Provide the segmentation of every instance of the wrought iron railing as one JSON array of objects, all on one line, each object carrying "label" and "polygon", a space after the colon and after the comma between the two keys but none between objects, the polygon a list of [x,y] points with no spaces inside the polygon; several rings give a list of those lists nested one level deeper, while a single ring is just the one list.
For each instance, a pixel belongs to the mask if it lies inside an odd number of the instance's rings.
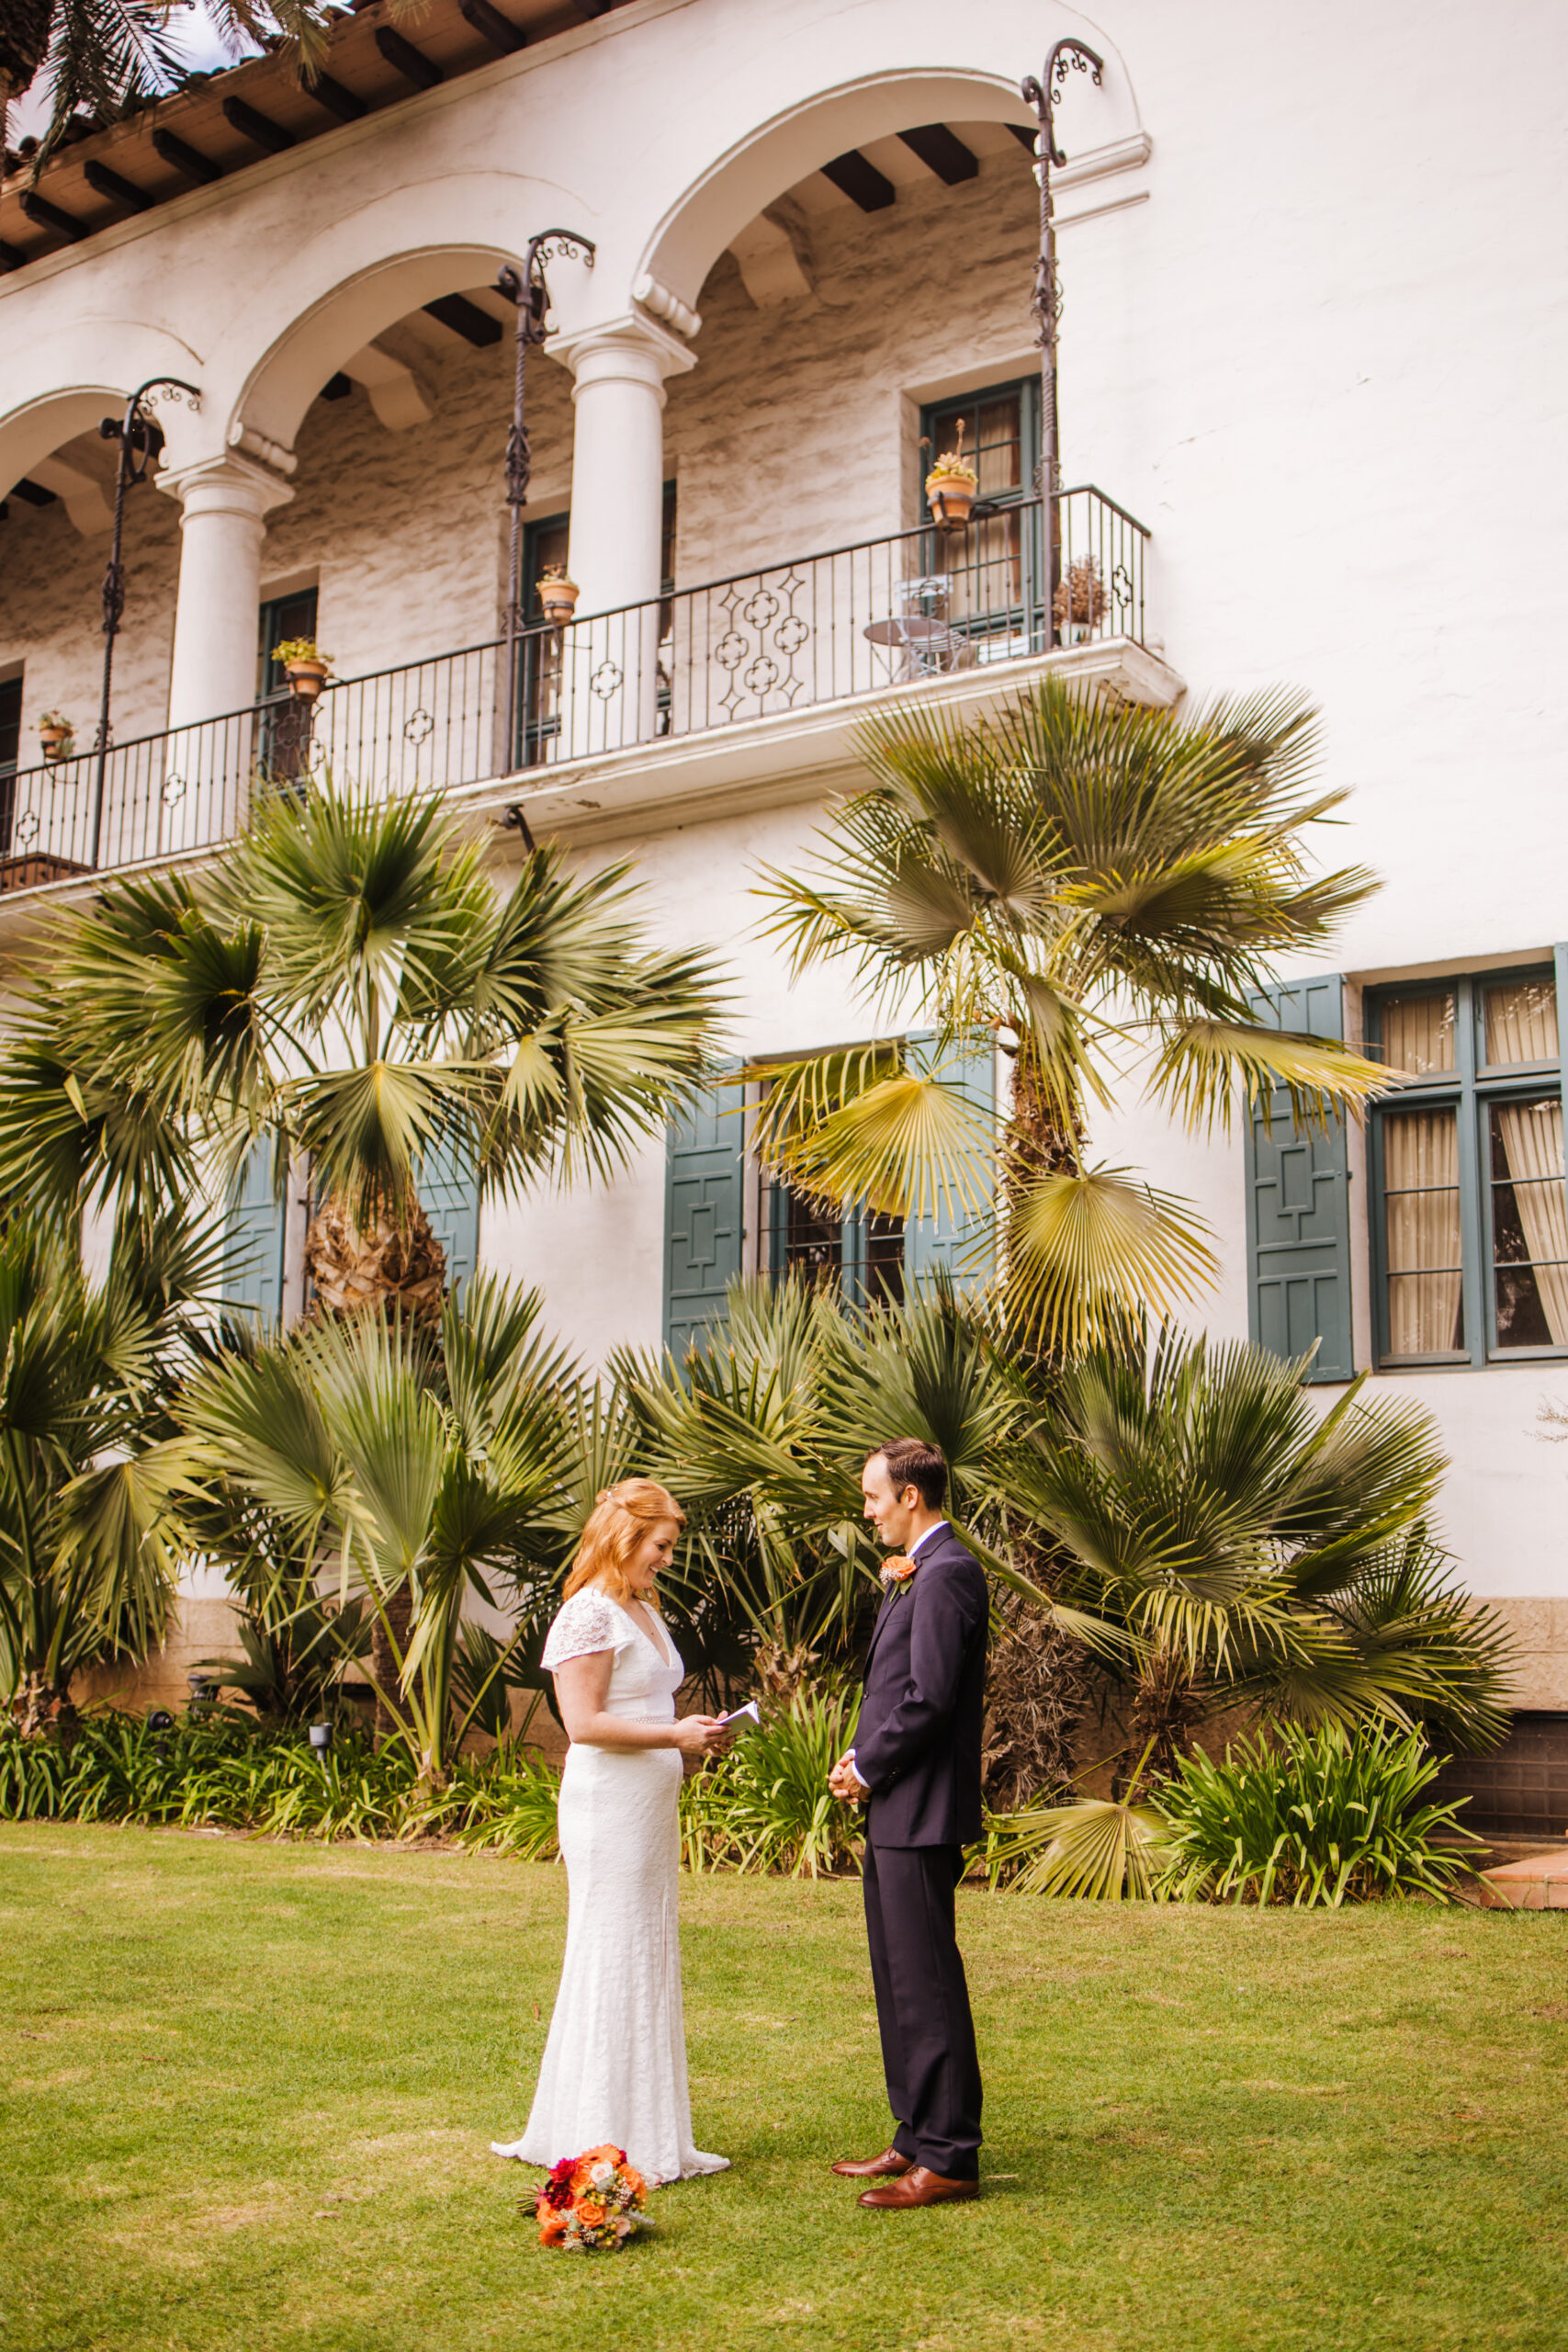
[{"label": "wrought iron railing", "polygon": [[1145,528],[1097,489],[1083,486],[1055,501],[1053,550],[1038,499],[985,509],[962,533],[925,527],[759,570],[558,628],[534,627],[517,639],[512,693],[504,639],[328,685],[313,705],[283,695],[227,716],[72,755],[0,779],[0,891],[210,846],[238,831],[258,792],[295,789],[324,771],[386,789],[443,789],[817,707],[1098,639],[1144,639]]}]

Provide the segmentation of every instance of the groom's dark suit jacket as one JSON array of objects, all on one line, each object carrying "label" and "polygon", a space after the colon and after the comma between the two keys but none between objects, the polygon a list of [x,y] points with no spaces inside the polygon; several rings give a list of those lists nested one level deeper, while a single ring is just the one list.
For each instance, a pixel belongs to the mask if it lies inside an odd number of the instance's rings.
[{"label": "groom's dark suit jacket", "polygon": [[978,1562],[948,1526],[919,1547],[915,1574],[902,1592],[895,1589],[885,1600],[873,1632],[854,1743],[856,1770],[872,1792],[867,1806],[867,1835],[874,1847],[959,1846],[976,1840],[981,1830],[981,1747],[988,1616],[988,1589]]}]

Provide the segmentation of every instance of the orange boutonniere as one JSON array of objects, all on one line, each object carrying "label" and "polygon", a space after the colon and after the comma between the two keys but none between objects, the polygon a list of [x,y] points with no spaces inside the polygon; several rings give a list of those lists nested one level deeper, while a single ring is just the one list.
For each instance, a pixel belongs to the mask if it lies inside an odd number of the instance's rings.
[{"label": "orange boutonniere", "polygon": [[907,1555],[892,1555],[883,1563],[880,1572],[881,1581],[889,1595],[895,1597],[904,1589],[916,1572],[918,1566],[916,1559]]}]

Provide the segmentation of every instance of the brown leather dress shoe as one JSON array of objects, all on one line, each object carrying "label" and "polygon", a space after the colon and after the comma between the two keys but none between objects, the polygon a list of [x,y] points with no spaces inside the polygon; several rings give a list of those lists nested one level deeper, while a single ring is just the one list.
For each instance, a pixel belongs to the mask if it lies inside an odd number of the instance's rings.
[{"label": "brown leather dress shoe", "polygon": [[923,2166],[916,2165],[904,2176],[864,2192],[858,2200],[863,2207],[885,2210],[899,2210],[976,2199],[978,2194],[978,2181],[944,2177]]},{"label": "brown leather dress shoe", "polygon": [[831,2167],[833,2173],[841,2177],[873,2179],[893,2179],[901,2177],[912,2169],[912,2160],[905,2157],[890,2146],[880,2154],[869,2160],[838,2160]]}]

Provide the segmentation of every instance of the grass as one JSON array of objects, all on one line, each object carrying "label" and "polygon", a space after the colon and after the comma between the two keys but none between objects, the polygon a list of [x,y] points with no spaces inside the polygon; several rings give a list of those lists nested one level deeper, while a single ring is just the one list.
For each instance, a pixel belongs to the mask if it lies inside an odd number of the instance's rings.
[{"label": "grass", "polygon": [[657,2194],[658,2235],[612,2258],[546,2255],[517,2206],[533,2177],[489,2156],[488,2140],[521,2130],[555,1987],[566,1909],[560,1871],[483,1856],[255,1844],[202,1835],[38,1824],[0,1828],[0,1971],[8,2102],[0,2195],[0,2346],[14,2352],[990,2352],[1036,2345],[1058,2352],[1328,2352],[1494,2346],[1560,2349],[1568,2335],[1568,1917],[1394,1907],[1337,1915],[1108,1908],[964,1894],[961,1908],[988,2086],[982,2202],[911,2216],[863,2214],[826,2163],[880,2146],[886,2131],[855,1885],[708,1878],[683,1887],[687,2002],[697,2142],[732,2155],[734,2173]]}]

